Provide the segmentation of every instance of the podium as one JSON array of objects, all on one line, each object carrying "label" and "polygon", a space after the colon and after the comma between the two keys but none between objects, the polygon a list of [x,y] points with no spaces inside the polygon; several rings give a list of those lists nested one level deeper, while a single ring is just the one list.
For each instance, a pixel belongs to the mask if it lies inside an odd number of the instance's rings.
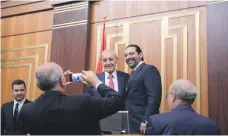
[{"label": "podium", "polygon": [[106,118],[101,120],[100,122],[101,130],[104,135],[109,134],[128,134],[129,132],[129,118],[128,111],[118,111],[118,112]]}]

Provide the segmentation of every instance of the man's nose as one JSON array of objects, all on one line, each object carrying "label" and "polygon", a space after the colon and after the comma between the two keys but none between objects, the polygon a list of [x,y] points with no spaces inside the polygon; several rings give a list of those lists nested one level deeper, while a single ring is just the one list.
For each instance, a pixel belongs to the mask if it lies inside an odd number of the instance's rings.
[{"label": "man's nose", "polygon": [[22,91],[18,91],[18,94],[22,94]]}]

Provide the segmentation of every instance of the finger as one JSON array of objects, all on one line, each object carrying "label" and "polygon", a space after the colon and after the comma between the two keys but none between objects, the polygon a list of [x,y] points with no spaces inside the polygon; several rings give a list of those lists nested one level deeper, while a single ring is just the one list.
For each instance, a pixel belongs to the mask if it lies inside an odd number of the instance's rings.
[{"label": "finger", "polygon": [[68,70],[64,72],[64,74],[70,72],[70,70]]},{"label": "finger", "polygon": [[81,78],[84,80],[87,79],[87,76],[83,74],[81,74]]},{"label": "finger", "polygon": [[83,80],[84,81],[80,81],[83,82],[81,83],[88,84],[87,82]]},{"label": "finger", "polygon": [[140,126],[140,131],[142,134],[142,126]]},{"label": "finger", "polygon": [[87,73],[87,71],[83,70],[82,72],[85,76]]},{"label": "finger", "polygon": [[146,131],[146,127],[143,131],[143,133],[144,135]]},{"label": "finger", "polygon": [[68,85],[74,82],[66,82],[66,85]]}]

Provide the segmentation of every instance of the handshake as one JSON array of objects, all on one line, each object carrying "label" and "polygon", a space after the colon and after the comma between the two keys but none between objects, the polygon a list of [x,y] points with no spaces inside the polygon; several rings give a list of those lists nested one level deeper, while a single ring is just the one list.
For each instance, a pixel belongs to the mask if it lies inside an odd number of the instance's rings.
[{"label": "handshake", "polygon": [[69,70],[68,70],[64,72],[64,76],[66,80],[66,85],[68,85],[74,82],[81,82],[90,86],[94,87],[94,88],[102,82],[98,79],[98,78],[94,72],[90,71],[84,71],[83,69],[82,73],[77,73],[75,74]]}]

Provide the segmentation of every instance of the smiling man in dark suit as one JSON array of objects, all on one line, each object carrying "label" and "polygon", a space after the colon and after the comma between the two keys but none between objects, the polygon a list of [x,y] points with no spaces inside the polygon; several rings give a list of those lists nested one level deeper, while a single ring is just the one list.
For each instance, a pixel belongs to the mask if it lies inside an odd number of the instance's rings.
[{"label": "smiling man in dark suit", "polygon": [[[104,72],[101,73],[96,76],[104,83],[108,86],[112,88],[116,91],[122,96],[125,94],[126,86],[129,78],[129,74],[128,74],[124,72],[118,71],[116,70],[116,66],[118,58],[115,52],[112,50],[106,49],[108,50],[104,50],[101,55],[102,63],[102,64],[104,68]],[[101,97],[99,93],[97,92],[95,88],[92,88],[87,86],[85,92],[91,95],[91,96],[100,97]],[[121,108],[121,110],[125,110],[124,105]]]},{"label": "smiling man in dark suit", "polygon": [[1,112],[1,134],[4,135],[12,135],[17,134],[17,128],[19,127],[17,123],[18,115],[21,109],[24,104],[30,103],[30,101],[25,98],[26,94],[26,86],[24,81],[19,79],[18,80],[14,80],[12,83],[12,96],[14,97],[14,101],[9,102],[2,105]]},{"label": "smiling man in dark suit", "polygon": [[159,109],[161,101],[162,90],[161,83],[161,79],[160,74],[156,67],[152,65],[146,64],[142,61],[144,60],[142,51],[139,46],[135,45],[128,45],[125,49],[125,60],[128,65],[132,70],[127,86],[127,89],[124,97],[125,99],[125,108],[129,111],[130,127],[130,133],[135,133],[133,134],[142,133],[142,134],[145,132],[146,126],[147,121],[150,115],[157,114],[159,113]]}]

